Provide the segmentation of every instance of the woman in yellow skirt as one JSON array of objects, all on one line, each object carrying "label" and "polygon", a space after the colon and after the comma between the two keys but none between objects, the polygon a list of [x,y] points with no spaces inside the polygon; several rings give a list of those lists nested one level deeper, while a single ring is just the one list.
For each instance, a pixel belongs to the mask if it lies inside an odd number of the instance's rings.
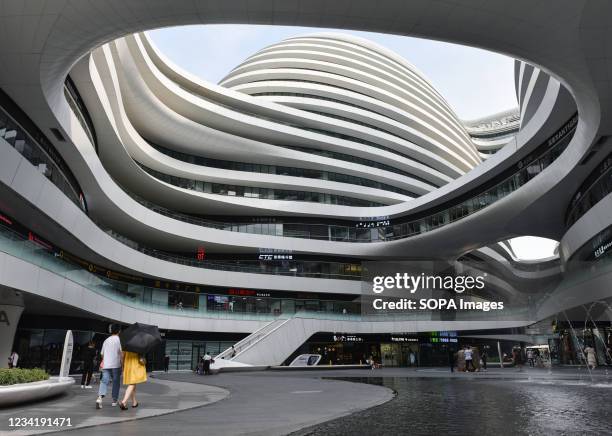
[{"label": "woman in yellow skirt", "polygon": [[133,408],[138,407],[139,404],[136,399],[136,384],[144,383],[147,379],[146,368],[146,360],[138,354],[130,351],[125,351],[123,354],[123,384],[127,386],[123,400],[119,404],[121,410],[127,410],[128,406],[127,405],[128,401],[131,398]]}]

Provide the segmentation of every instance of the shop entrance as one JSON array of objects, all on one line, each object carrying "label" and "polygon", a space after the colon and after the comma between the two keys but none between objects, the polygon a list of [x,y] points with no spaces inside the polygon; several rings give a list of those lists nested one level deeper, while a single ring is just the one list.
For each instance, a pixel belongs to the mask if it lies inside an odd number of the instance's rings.
[{"label": "shop entrance", "polygon": [[201,343],[193,343],[192,346],[192,350],[191,369],[196,369],[198,365],[200,358],[204,356],[206,349],[205,350],[205,345]]},{"label": "shop entrance", "polygon": [[418,366],[419,360],[419,348],[418,343],[381,343],[381,362],[384,367],[403,367]]}]

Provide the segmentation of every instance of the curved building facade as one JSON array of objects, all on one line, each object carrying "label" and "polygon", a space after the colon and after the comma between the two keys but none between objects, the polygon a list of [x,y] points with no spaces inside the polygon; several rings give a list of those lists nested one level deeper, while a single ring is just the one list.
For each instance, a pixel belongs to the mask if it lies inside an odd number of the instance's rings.
[{"label": "curved building facade", "polygon": [[[111,25],[92,9],[56,9],[49,1],[39,10],[26,12],[20,2],[8,2],[0,17],[19,24],[36,15],[56,18],[48,27],[17,26],[0,40],[0,52],[8,61],[0,71],[0,288],[19,324],[16,335],[6,335],[0,354],[18,346],[28,364],[53,368],[53,360],[37,361],[30,349],[34,336],[67,328],[83,331],[84,336],[104,333],[108,322],[157,324],[166,334],[166,349],[177,368],[190,368],[192,361],[179,359],[182,348],[203,347],[229,358],[224,350],[234,343],[237,363],[279,365],[316,343],[340,343],[348,336],[379,345],[398,337],[420,344],[425,332],[453,333],[436,342],[440,354],[475,336],[496,340],[518,332],[525,341],[560,346],[561,312],[573,323],[584,319],[581,307],[609,301],[610,206],[609,159],[610,109],[601,69],[576,41],[589,42],[589,26],[608,29],[601,7],[565,3],[558,13],[580,18],[575,27],[556,28],[537,10],[521,11],[521,26],[502,26],[513,18],[503,2],[489,2],[494,14],[476,12],[447,17],[448,25],[439,26],[439,12],[424,13],[411,3],[380,2],[376,15],[359,6],[313,16],[304,10],[281,11],[271,0],[233,10],[229,2],[214,9],[187,1],[175,3],[134,1],[125,17]],[[515,86],[519,109],[467,122],[459,120],[443,97],[416,68],[394,53],[361,38],[333,33],[317,33],[287,39],[258,51],[235,68],[217,85],[201,81],[172,64],[142,32],[157,26],[223,22],[268,22],[380,31],[426,37],[490,49],[530,62],[515,62]],[[480,307],[503,303],[504,311],[463,310],[444,312],[432,307],[415,313],[367,312],[373,273],[388,276],[417,264],[421,274],[485,278],[483,287],[461,295],[464,302]],[[559,240],[559,256],[539,262],[518,261],[505,241],[524,234]],[[609,334],[604,304],[588,326],[594,338]],[[66,24],[75,19],[92,24],[90,32]],[[538,51],[523,26],[538,30]],[[450,292],[426,294],[447,299],[460,298]],[[355,14],[372,17],[370,21],[356,20]],[[500,26],[481,26],[493,18]],[[99,11],[112,6],[100,1]]]}]

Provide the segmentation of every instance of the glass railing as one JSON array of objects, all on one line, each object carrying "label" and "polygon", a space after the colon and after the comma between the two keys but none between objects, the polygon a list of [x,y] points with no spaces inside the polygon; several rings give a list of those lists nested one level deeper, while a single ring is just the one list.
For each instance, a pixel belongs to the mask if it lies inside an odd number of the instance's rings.
[{"label": "glass railing", "polygon": [[83,195],[78,184],[57,152],[47,140],[38,141],[33,139],[20,124],[16,121],[0,106],[0,138],[2,138],[34,166],[75,204],[81,209],[86,212],[86,207]]},{"label": "glass railing", "polygon": [[485,208],[512,193],[536,177],[550,165],[565,149],[573,136],[578,119],[577,113],[533,153],[519,162],[517,170],[483,191],[443,210],[425,217],[409,221],[392,223],[389,219],[367,222],[355,222],[350,225],[345,225],[279,222],[281,218],[272,223],[233,223],[209,220],[175,212],[134,196],[141,204],[163,215],[194,224],[221,230],[245,233],[344,242],[379,242],[395,240],[422,234],[439,228],[473,214]]},{"label": "glass railing", "polygon": [[193,267],[225,271],[297,277],[310,278],[320,278],[342,280],[360,280],[360,265],[336,262],[301,261],[286,262],[287,265],[272,264],[261,261],[218,261],[210,260],[200,261],[195,259],[175,255],[148,248],[141,248],[138,250],[149,256],[157,258],[161,260]]},{"label": "glass railing", "polygon": [[[293,317],[345,321],[376,321],[429,320],[433,321],[488,320],[499,320],[520,321],[527,318],[533,311],[532,307],[511,308],[500,313],[459,311],[451,318],[437,319],[440,314],[435,311],[419,311],[397,315],[382,313],[378,315],[362,315],[359,311],[359,302],[318,300],[280,299],[271,299],[267,307],[255,306],[248,310],[240,310],[238,296],[231,307],[228,296],[209,294],[190,294],[190,298],[204,299],[216,305],[222,304],[226,309],[217,309],[210,310],[201,303],[197,308],[171,302],[170,295],[173,301],[177,302],[177,292],[128,283],[99,276],[85,269],[66,261],[58,254],[5,228],[0,226],[0,251],[45,269],[89,290],[123,305],[150,312],[186,317],[237,320],[247,320],[268,321]],[[298,302],[318,304],[320,308],[297,307]],[[188,293],[181,293],[187,301]],[[346,312],[337,308],[349,308]],[[322,308],[330,306],[331,310],[326,310]],[[287,303],[293,304],[288,310]],[[221,301],[215,296],[226,299]]]},{"label": "glass railing", "polygon": [[212,100],[206,97],[194,90],[188,88],[177,82],[173,82],[178,86],[187,92],[211,103],[230,110],[236,112],[262,120],[284,125],[306,131],[361,144],[385,151],[405,158],[427,167],[437,172],[438,170],[431,165],[416,157],[402,152],[393,148],[389,147],[361,138],[337,132],[321,129],[314,128],[301,124],[287,121],[272,117],[266,116],[261,113],[245,110],[245,109],[223,103],[218,100]]},{"label": "glass railing", "polygon": [[[363,222],[354,222],[350,225],[299,223],[236,223],[218,222],[175,212],[142,200],[143,205],[169,217],[199,225],[227,231],[308,239],[349,242],[378,242],[396,240],[428,232],[457,221],[481,210],[520,188],[544,171],[565,149],[573,136],[579,115],[575,115],[538,148],[539,152],[522,160],[517,166],[518,170],[494,185],[469,198],[438,212],[419,219],[391,222],[386,218],[381,221]],[[85,206],[82,195],[75,190],[74,186],[54,162],[21,127],[4,112],[0,111],[0,135],[36,166],[77,205],[85,211]]]},{"label": "glass railing", "polygon": [[[386,191],[395,192],[410,197],[418,197],[419,195],[413,192],[394,186],[361,177],[316,169],[304,168],[290,167],[268,164],[249,163],[215,159],[185,153],[169,149],[153,143],[149,141],[149,144],[159,152],[178,160],[200,166],[236,171],[267,174],[323,180],[369,187]],[[431,189],[436,188],[432,185],[428,184]]]},{"label": "glass railing", "polygon": [[284,260],[280,262],[269,262],[265,260],[199,260],[195,257],[187,257],[177,254],[146,247],[110,229],[105,229],[107,234],[120,242],[146,255],[177,264],[199,268],[246,273],[277,275],[296,277],[333,279],[338,280],[361,280],[361,263],[356,263],[309,260]]},{"label": "glass railing", "polygon": [[385,205],[382,203],[356,198],[321,192],[303,191],[258,187],[234,185],[214,183],[165,174],[147,167],[141,163],[137,162],[140,167],[147,173],[155,178],[180,188],[211,194],[256,199],[308,202],[359,207],[378,207]]},{"label": "glass railing", "polygon": [[570,227],[584,215],[594,206],[605,197],[612,192],[612,153],[604,161],[600,163],[594,171],[590,174],[577,192],[575,193],[566,218],[566,228]]},{"label": "glass railing", "polygon": [[97,275],[82,267],[64,259],[65,254],[44,246],[44,242],[36,239],[29,240],[0,224],[0,251],[48,270],[90,290],[118,302],[149,311],[184,316],[217,318],[218,319],[273,319],[290,316],[296,313],[328,313],[357,312],[359,308],[358,303],[347,301],[287,298],[253,297],[187,292],[151,287],[113,279],[102,275]]},{"label": "glass railing", "polygon": [[419,181],[428,185],[432,185],[435,187],[440,187],[447,183],[446,181],[442,181],[434,182],[411,172],[405,171],[395,167],[382,163],[368,159],[362,158],[362,157],[334,151],[307,147],[284,145],[277,145],[275,146],[310,154],[357,164],[379,169],[411,178]]}]

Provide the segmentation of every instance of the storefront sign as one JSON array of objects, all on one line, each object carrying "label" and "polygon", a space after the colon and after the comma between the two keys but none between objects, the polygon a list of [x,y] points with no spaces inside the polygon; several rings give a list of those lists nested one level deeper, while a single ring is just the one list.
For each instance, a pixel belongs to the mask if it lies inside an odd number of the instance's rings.
[{"label": "storefront sign", "polygon": [[372,228],[385,227],[390,225],[390,221],[387,216],[385,217],[377,217],[369,219],[363,219],[354,226],[357,228]]},{"label": "storefront sign", "polygon": [[259,253],[264,254],[282,254],[293,253],[293,250],[288,249],[270,248],[260,248],[262,247],[258,248]]},{"label": "storefront sign", "polygon": [[258,256],[258,260],[268,261],[279,260],[293,260],[293,255],[291,254],[259,254]]},{"label": "storefront sign", "polygon": [[34,242],[44,248],[50,250],[52,250],[52,246],[41,239],[37,236],[31,232],[28,232],[28,240]]},{"label": "storefront sign", "polygon": [[570,131],[575,127],[578,121],[578,115],[573,116],[567,123],[552,136],[548,140],[548,144],[547,142],[548,147],[549,147],[555,144],[560,140]]},{"label": "storefront sign", "polygon": [[392,342],[418,342],[418,338],[412,337],[393,337],[393,336],[390,338]]},{"label": "storefront sign", "polygon": [[257,292],[253,290],[232,288],[228,290],[228,294],[230,295],[245,296],[256,296]]},{"label": "storefront sign", "polygon": [[0,215],[0,221],[1,221],[9,225],[11,225],[13,224],[11,220],[5,216],[1,214]]},{"label": "storefront sign", "polygon": [[594,258],[596,259],[602,256],[608,252],[612,247],[612,241],[609,241],[598,246],[594,251]]},{"label": "storefront sign", "polygon": [[430,338],[425,338],[425,341],[429,343],[458,343],[457,335],[457,331],[440,331],[438,332],[430,332],[429,334]]},{"label": "storefront sign", "polygon": [[365,340],[361,337],[360,337],[353,335],[334,335],[333,337],[333,341],[338,342],[362,342]]}]

